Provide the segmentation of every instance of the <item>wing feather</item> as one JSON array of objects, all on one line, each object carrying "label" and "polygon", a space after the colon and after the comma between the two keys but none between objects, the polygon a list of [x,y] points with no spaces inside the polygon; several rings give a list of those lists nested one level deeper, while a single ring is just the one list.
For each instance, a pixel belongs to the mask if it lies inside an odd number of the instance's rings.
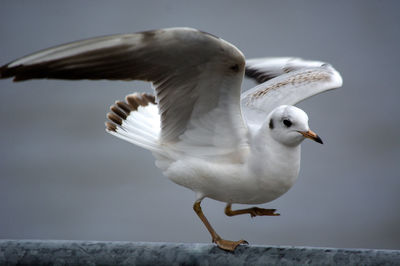
[{"label": "wing feather", "polygon": [[[80,79],[139,80],[150,81],[154,86],[161,119],[161,143],[174,143],[182,140],[181,136],[186,130],[192,119],[202,119],[212,110],[224,108],[235,111],[225,113],[220,119],[230,121],[228,127],[219,133],[214,129],[220,121],[214,120],[209,124],[210,130],[204,138],[202,145],[219,146],[214,140],[216,135],[229,133],[233,150],[243,137],[243,130],[244,126],[240,112],[240,92],[245,63],[243,55],[236,47],[217,37],[194,29],[186,28],[172,28],[129,34],[100,37],[71,43],[44,50],[14,61],[0,68],[0,78],[8,78],[13,77],[15,82],[31,79],[63,79],[76,80]],[[229,98],[229,102],[221,100]]]},{"label": "wing feather", "polygon": [[258,58],[246,60],[246,77],[253,79],[259,83],[263,83],[269,80],[284,74],[302,69],[315,67],[319,67],[325,64],[324,62],[316,61],[304,60],[300,58],[292,57],[269,57],[265,58]]}]

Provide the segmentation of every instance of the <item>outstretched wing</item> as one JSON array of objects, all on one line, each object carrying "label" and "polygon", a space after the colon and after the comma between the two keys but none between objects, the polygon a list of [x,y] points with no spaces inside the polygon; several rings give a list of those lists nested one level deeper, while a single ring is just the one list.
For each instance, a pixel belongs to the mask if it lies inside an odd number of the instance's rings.
[{"label": "outstretched wing", "polygon": [[171,28],[124,35],[118,35],[95,38],[71,43],[41,51],[14,61],[0,68],[0,78],[14,77],[14,81],[45,78],[56,79],[68,79],[72,80],[83,79],[138,80],[150,81],[154,84],[161,120],[161,144],[182,142],[200,146],[220,147],[221,152],[225,148],[231,150],[238,146],[245,134],[245,129],[240,110],[240,94],[241,84],[244,72],[244,58],[241,52],[235,47],[222,39],[194,29],[186,28]]},{"label": "outstretched wing", "polygon": [[253,79],[259,83],[263,83],[271,79],[281,75],[287,73],[306,68],[315,67],[319,67],[325,64],[324,62],[316,61],[304,60],[300,58],[292,57],[268,57],[266,58],[258,58],[246,60],[246,69],[245,71],[246,77]]},{"label": "outstretched wing", "polygon": [[244,116],[247,122],[251,126],[259,126],[264,122],[266,117],[272,110],[280,105],[294,105],[310,97],[328,90],[334,89],[342,86],[342,79],[339,73],[330,65],[322,62],[314,61],[307,61],[297,58],[262,58],[258,59],[253,59],[246,61],[246,76],[254,79],[261,84],[241,94],[241,104]]}]

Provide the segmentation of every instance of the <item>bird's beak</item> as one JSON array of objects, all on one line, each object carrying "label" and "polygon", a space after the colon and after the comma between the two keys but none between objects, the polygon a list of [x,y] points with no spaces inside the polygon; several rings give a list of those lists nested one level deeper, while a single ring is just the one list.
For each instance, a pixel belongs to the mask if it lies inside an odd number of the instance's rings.
[{"label": "bird's beak", "polygon": [[310,130],[306,131],[299,131],[299,133],[300,133],[306,138],[308,138],[315,141],[316,142],[321,143],[319,144],[323,144],[323,142],[319,136],[314,132]]}]

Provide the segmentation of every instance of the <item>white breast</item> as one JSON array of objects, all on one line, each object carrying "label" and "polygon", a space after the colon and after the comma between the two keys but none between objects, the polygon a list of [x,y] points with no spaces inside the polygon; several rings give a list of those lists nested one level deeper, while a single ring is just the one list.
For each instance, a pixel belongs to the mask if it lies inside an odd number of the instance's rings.
[{"label": "white breast", "polygon": [[178,184],[188,188],[196,192],[198,198],[208,197],[219,201],[232,203],[249,204],[259,204],[268,202],[277,198],[283,194],[293,185],[298,173],[298,167],[294,167],[293,171],[287,171],[288,165],[282,165],[278,167],[285,167],[285,175],[283,175],[281,170],[277,168],[276,171],[271,171],[267,168],[263,169],[260,168],[254,171],[248,161],[244,163],[233,164],[225,163],[215,163],[199,159],[187,158],[171,163],[164,173],[169,179]]}]

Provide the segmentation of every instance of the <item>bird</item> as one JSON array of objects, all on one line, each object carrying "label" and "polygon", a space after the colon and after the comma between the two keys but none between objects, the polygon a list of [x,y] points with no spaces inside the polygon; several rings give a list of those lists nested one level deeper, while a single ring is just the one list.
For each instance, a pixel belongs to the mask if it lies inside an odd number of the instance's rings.
[{"label": "bird", "polygon": [[[330,64],[293,57],[266,57],[246,59],[242,52],[232,44],[212,34],[192,28],[180,27],[144,31],[135,33],[104,36],[69,43],[40,51],[13,61],[0,67],[0,78],[21,81],[33,79],[98,80],[102,79],[127,81],[140,80],[150,82],[154,93],[133,93],[112,105],[105,124],[108,133],[151,152],[155,159],[155,164],[172,182],[192,190],[195,194],[193,209],[211,235],[212,242],[222,249],[233,252],[239,245],[249,243],[244,240],[233,241],[222,238],[211,225],[201,209],[202,199],[207,198],[226,203],[225,214],[229,216],[248,214],[252,217],[259,216],[278,216],[277,210],[255,207],[233,210],[232,204],[258,205],[272,201],[288,191],[296,181],[300,170],[301,144],[306,138],[322,144],[321,138],[309,127],[307,113],[294,106],[308,97],[343,86],[342,76]],[[242,92],[242,81],[245,76],[258,83],[255,87]]]}]

